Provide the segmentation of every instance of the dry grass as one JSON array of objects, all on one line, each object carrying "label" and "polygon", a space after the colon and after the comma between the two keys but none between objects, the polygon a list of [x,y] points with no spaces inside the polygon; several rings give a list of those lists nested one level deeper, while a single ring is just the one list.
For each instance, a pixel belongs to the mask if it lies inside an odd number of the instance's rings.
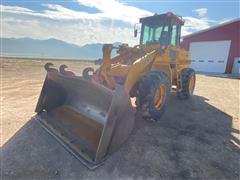
[{"label": "dry grass", "polygon": [[89,66],[93,67],[96,66],[92,63],[87,62],[65,61],[53,61],[49,60],[49,61],[14,59],[1,59],[0,63],[1,73],[1,88],[2,103],[1,120],[0,125],[2,130],[0,135],[1,139],[1,146],[18,130],[33,116],[38,97],[45,77],[45,71],[43,67],[46,62],[53,62],[57,68],[60,64],[64,64],[68,65],[69,69],[77,73],[75,74],[81,75],[82,69]]}]

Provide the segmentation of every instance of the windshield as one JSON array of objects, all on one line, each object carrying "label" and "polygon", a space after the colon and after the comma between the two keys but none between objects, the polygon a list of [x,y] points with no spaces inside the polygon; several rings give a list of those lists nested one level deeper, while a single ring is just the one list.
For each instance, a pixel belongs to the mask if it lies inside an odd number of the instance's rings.
[{"label": "windshield", "polygon": [[153,24],[155,25],[143,24],[141,36],[141,44],[159,44],[166,47],[167,46],[170,44],[174,46],[179,46],[180,40],[180,38],[181,26],[175,23],[172,23],[174,24],[167,26],[169,25],[164,24],[160,25]]},{"label": "windshield", "polygon": [[[153,26],[143,25],[143,31],[142,44],[153,44],[160,43],[160,38],[162,33],[164,39],[163,41],[167,42],[168,40],[168,26],[159,26],[155,27]],[[163,29],[164,27],[164,31]]]}]

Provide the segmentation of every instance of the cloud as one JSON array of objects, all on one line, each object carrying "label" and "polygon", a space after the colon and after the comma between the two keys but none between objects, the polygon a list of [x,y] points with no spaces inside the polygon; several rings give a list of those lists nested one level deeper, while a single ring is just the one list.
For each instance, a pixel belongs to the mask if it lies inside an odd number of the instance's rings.
[{"label": "cloud", "polygon": [[77,0],[81,5],[90,6],[88,7],[93,7],[101,11],[103,16],[106,17],[110,17],[113,19],[120,20],[128,22],[134,23],[138,22],[139,18],[153,15],[153,13],[148,11],[137,8],[133,6],[130,6],[124,3],[119,2],[115,0],[103,0],[105,1],[99,0],[90,0],[92,1],[86,0]]},{"label": "cloud", "polygon": [[0,5],[0,8],[2,12],[6,12],[17,13],[29,13],[34,12],[30,9],[17,6],[10,6]]},{"label": "cloud", "polygon": [[197,18],[186,16],[188,17],[183,17],[184,21],[185,19],[185,23],[184,26],[182,28],[182,35],[186,35],[191,33],[194,32],[201,30],[206,29],[210,27],[208,18]]},{"label": "cloud", "polygon": [[0,5],[1,10],[3,13],[18,14],[33,16],[47,18],[58,20],[69,20],[88,19],[98,19],[101,17],[97,14],[90,14],[85,12],[77,11],[72,10],[64,7],[60,5],[52,4],[43,4],[42,6],[48,7],[47,8],[47,9],[41,12],[37,12],[29,9],[16,6],[10,6]]},{"label": "cloud", "polygon": [[[40,12],[33,11],[33,10],[16,6],[7,6],[1,5],[3,16],[2,20],[3,32],[3,37],[29,37],[39,39],[56,38],[68,42],[80,45],[83,45],[89,43],[100,43],[123,42],[129,43],[130,45],[134,45],[138,43],[138,39],[133,37],[133,24],[139,21],[139,17],[150,15],[153,13],[143,10],[122,4],[120,6],[119,12],[117,13],[105,2],[101,5],[95,4],[99,9],[101,13],[90,13],[72,10],[56,4],[42,4],[46,9]],[[111,1],[111,3],[116,9],[117,2]],[[94,4],[88,4],[84,2],[85,6],[93,7]],[[131,13],[123,13],[131,10]]]},{"label": "cloud", "polygon": [[0,5],[2,12],[9,13],[22,14],[41,17],[49,18],[59,20],[77,20],[81,19],[90,20],[88,19],[97,20],[105,20],[107,19],[123,21],[128,23],[133,24],[137,23],[139,20],[139,18],[152,15],[154,13],[144,10],[131,6],[126,5],[122,3],[120,3],[114,0],[108,0],[102,1],[94,0],[90,1],[78,0],[79,3],[86,6],[98,8],[101,12],[99,13],[90,13],[81,11],[77,11],[66,8],[60,5],[54,4],[42,4],[43,7],[44,5],[47,9],[41,12],[36,12],[30,9],[25,8],[16,6],[10,6]]},{"label": "cloud", "polygon": [[[17,38],[28,37],[36,39],[46,39],[53,38],[65,41],[71,43],[79,45],[83,45],[93,43],[102,43],[125,42],[131,45],[138,44],[138,39],[133,37],[133,28],[131,25],[123,23],[118,23],[118,21],[115,21],[115,25],[113,25],[111,20],[85,19],[80,19],[76,20],[75,18],[62,21],[50,18],[44,18],[37,16],[7,13],[3,13],[2,20],[2,37],[13,37]],[[52,16],[57,17],[57,14]],[[63,18],[66,19],[66,17]]]},{"label": "cloud", "polygon": [[[129,43],[129,45],[134,45],[138,43],[138,38],[133,38],[133,27],[134,23],[138,22],[140,17],[152,15],[154,13],[125,4],[117,1],[111,0],[99,1],[101,0],[93,0],[89,1],[85,0],[77,0],[82,5],[95,8],[100,11],[97,13],[91,13],[73,10],[57,4],[42,4],[47,9],[40,11],[35,11],[27,8],[16,6],[10,6],[0,5],[2,13],[2,37],[13,37],[17,38],[24,37],[28,37],[38,39],[44,39],[53,38],[79,45],[83,45],[91,43],[107,43],[120,42]],[[182,29],[182,35],[186,35],[196,31],[204,29],[209,27],[209,18],[197,18],[186,16],[185,19],[185,25]]]},{"label": "cloud", "polygon": [[45,4],[41,5],[44,6],[48,8],[48,10],[44,10],[43,16],[53,19],[65,20],[63,19],[70,20],[87,19],[98,19],[105,18],[99,13],[92,14],[85,12],[79,11],[75,11],[64,7],[60,5],[54,4]]},{"label": "cloud", "polygon": [[200,8],[192,10],[192,11],[196,13],[197,13],[198,16],[201,17],[205,16],[207,13],[208,9],[206,8]]}]

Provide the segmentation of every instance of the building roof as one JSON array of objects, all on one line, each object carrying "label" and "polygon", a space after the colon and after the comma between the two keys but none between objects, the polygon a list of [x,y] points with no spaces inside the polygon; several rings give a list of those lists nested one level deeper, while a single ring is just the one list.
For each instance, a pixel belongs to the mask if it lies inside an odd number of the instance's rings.
[{"label": "building roof", "polygon": [[217,26],[213,26],[209,28],[199,31],[195,32],[185,36],[183,36],[183,39],[186,38],[199,34],[209,31],[215,29],[228,25],[233,23],[238,22],[240,23],[240,18],[237,18],[232,20],[216,25]]}]

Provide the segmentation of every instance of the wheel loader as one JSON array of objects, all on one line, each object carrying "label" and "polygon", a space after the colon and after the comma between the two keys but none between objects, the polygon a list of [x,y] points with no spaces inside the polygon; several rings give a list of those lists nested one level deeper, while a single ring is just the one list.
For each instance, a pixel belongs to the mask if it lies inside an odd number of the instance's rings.
[{"label": "wheel loader", "polygon": [[[106,158],[112,153],[118,150],[123,143],[127,140],[134,126],[134,111],[140,111],[144,119],[156,121],[160,119],[166,107],[170,92],[176,92],[179,99],[188,99],[193,93],[195,85],[195,71],[187,66],[192,62],[188,56],[188,52],[179,47],[180,43],[181,26],[184,26],[184,20],[180,17],[170,12],[163,14],[158,14],[140,19],[141,26],[140,41],[139,45],[130,48],[126,43],[116,47],[111,44],[107,44],[103,45],[103,54],[99,68],[95,70],[90,67],[83,70],[82,75],[78,75],[68,70],[66,65],[61,65],[59,69],[53,67],[53,64],[47,63],[45,66],[47,73],[35,111],[37,112],[35,119],[72,154],[90,169],[94,169],[103,163]],[[114,57],[110,57],[113,49],[117,49],[118,54]],[[132,108],[131,97],[135,98],[135,104],[136,108]],[[134,35],[137,36],[138,32],[135,28]]]}]

